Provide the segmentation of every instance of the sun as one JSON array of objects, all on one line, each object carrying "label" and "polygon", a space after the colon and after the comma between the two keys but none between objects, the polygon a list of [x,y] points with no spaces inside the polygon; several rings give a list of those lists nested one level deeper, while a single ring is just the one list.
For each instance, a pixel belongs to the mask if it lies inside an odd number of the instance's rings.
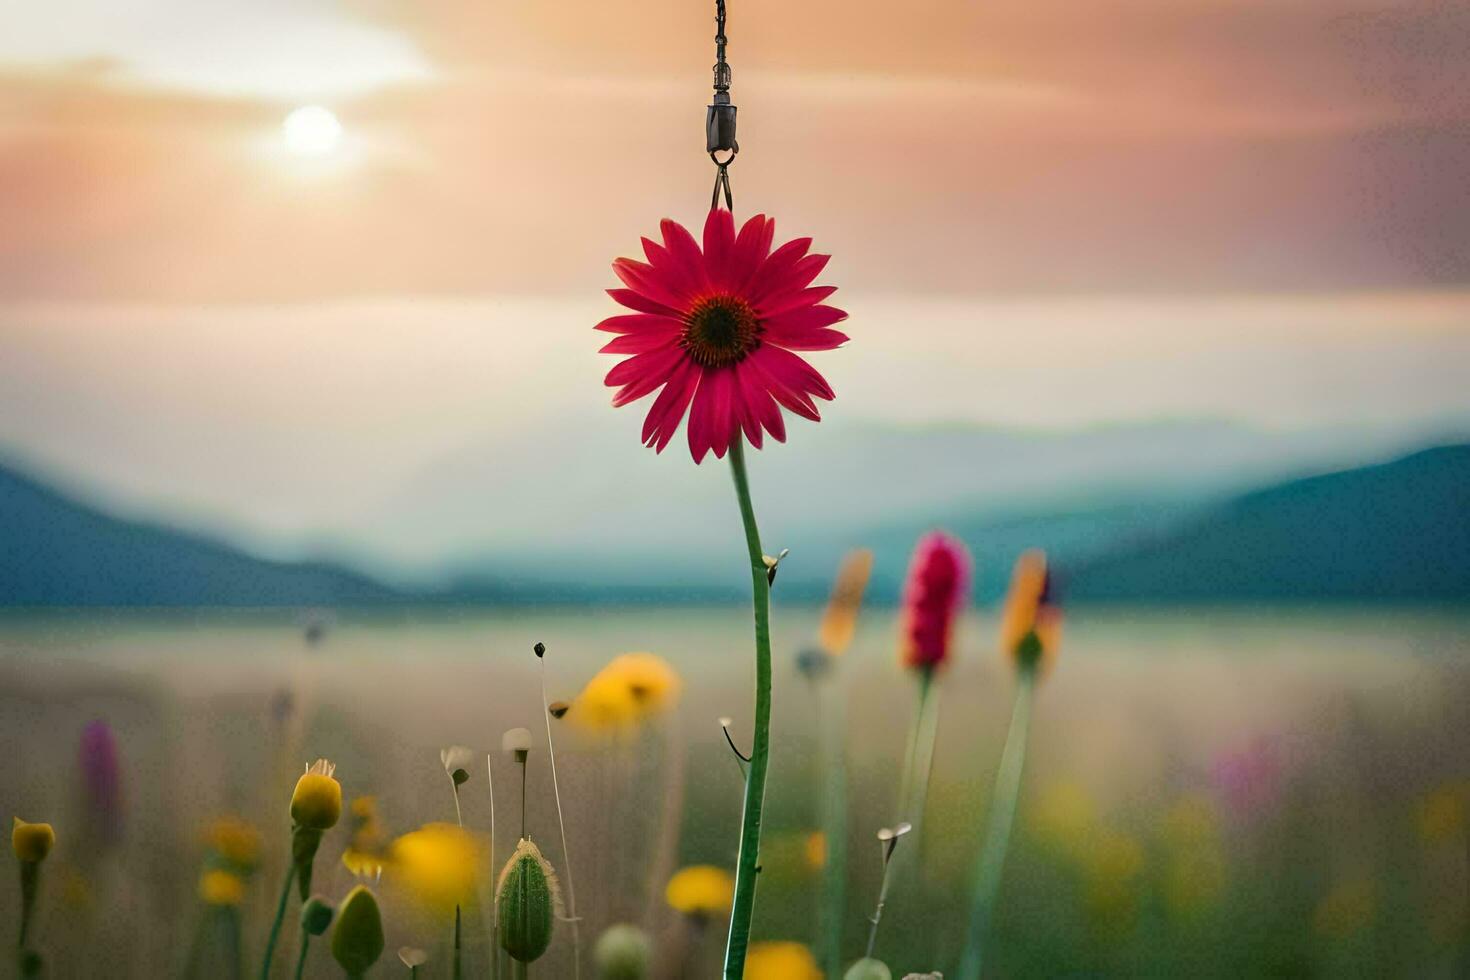
[{"label": "sun", "polygon": [[337,117],[328,109],[319,105],[308,105],[293,109],[282,122],[281,135],[286,150],[294,156],[313,158],[325,157],[333,153],[342,142],[343,128]]}]

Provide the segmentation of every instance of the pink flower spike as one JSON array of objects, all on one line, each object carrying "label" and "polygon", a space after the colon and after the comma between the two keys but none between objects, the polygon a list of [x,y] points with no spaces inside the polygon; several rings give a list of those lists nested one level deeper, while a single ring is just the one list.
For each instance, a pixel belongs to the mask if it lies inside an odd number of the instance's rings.
[{"label": "pink flower spike", "polygon": [[916,546],[909,569],[902,600],[903,616],[901,657],[904,666],[930,671],[943,665],[949,657],[951,636],[955,619],[967,600],[972,562],[963,543],[945,533],[936,531],[925,535]]}]

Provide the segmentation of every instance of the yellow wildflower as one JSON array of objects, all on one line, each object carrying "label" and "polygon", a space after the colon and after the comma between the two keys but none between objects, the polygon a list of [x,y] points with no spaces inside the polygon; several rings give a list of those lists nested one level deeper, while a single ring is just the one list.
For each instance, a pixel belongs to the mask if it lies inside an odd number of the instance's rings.
[{"label": "yellow wildflower", "polygon": [[386,859],[385,854],[387,842],[386,834],[378,814],[376,796],[360,796],[353,799],[349,807],[350,823],[349,843],[342,856],[343,865],[354,875],[360,877],[375,877],[381,873]]},{"label": "yellow wildflower", "polygon": [[206,871],[201,877],[199,885],[199,895],[203,902],[212,906],[239,906],[244,901],[245,883],[240,876],[228,871],[215,869]]},{"label": "yellow wildflower", "polygon": [[756,942],[749,947],[745,967],[744,980],[822,980],[822,972],[811,951],[803,944],[790,941]]},{"label": "yellow wildflower", "polygon": [[843,559],[819,628],[818,637],[822,649],[831,656],[838,656],[845,652],[854,637],[858,616],[873,563],[873,554],[864,548],[849,552]]},{"label": "yellow wildflower", "polygon": [[729,913],[734,897],[734,878],[728,871],[718,867],[707,865],[697,865],[684,868],[674,874],[667,883],[665,895],[668,905],[675,910],[690,916],[703,917],[723,916]]},{"label": "yellow wildflower", "polygon": [[254,826],[238,817],[224,816],[213,821],[206,830],[205,839],[209,847],[224,861],[240,872],[251,872],[258,864],[261,841],[260,834]]},{"label": "yellow wildflower", "polygon": [[466,907],[474,905],[483,868],[485,849],[474,835],[455,825],[444,823],[431,823],[394,840],[387,852],[386,873],[391,880],[401,885],[426,910],[441,915],[451,913],[456,905]]},{"label": "yellow wildflower", "polygon": [[804,842],[804,856],[807,867],[813,871],[821,871],[826,865],[828,851],[826,837],[822,831],[816,831],[807,835]]},{"label": "yellow wildflower", "polygon": [[569,717],[584,728],[596,731],[620,730],[633,727],[674,706],[680,690],[680,678],[663,659],[651,653],[626,653],[614,658],[589,681],[572,705]]}]

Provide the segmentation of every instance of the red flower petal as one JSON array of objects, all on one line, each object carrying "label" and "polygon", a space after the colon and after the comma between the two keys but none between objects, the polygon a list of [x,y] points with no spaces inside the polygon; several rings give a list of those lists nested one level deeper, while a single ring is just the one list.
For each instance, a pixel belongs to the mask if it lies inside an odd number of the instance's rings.
[{"label": "red flower petal", "polygon": [[784,333],[768,332],[764,339],[772,345],[791,351],[815,351],[836,349],[849,340],[848,336],[838,331],[824,328],[813,330]]},{"label": "red flower petal", "polygon": [[801,291],[811,283],[831,259],[829,255],[813,254],[801,258],[788,270],[778,273],[765,274],[752,292],[751,301],[758,305]]},{"label": "red flower petal", "polygon": [[728,286],[733,292],[743,292],[753,274],[769,253],[774,234],[774,221],[757,214],[744,224],[732,248],[728,277]]},{"label": "red flower petal", "polygon": [[673,437],[694,394],[699,381],[700,369],[693,361],[685,359],[675,370],[647,414],[642,431],[642,442],[660,454]]},{"label": "red flower petal", "polygon": [[794,291],[770,295],[759,304],[758,308],[761,319],[768,319],[793,311],[816,305],[829,297],[836,291],[836,287],[822,286],[801,289]]},{"label": "red flower petal", "polygon": [[823,305],[816,305],[787,311],[777,315],[763,318],[762,324],[768,331],[773,329],[794,330],[828,327],[847,318],[847,312],[834,307]]},{"label": "red flower petal", "polygon": [[642,313],[620,315],[607,318],[597,324],[594,329],[606,332],[624,334],[641,333],[654,330],[679,329],[683,326],[681,321],[662,315]]},{"label": "red flower petal", "polygon": [[757,352],[761,355],[761,365],[775,379],[791,389],[796,389],[826,400],[832,400],[835,396],[824,378],[804,360],[795,354],[773,345],[763,345]]},{"label": "red flower petal", "polygon": [[608,289],[608,294],[619,304],[642,313],[651,314],[677,319],[681,319],[681,311],[653,301],[630,289]]},{"label": "red flower petal", "polygon": [[729,289],[729,264],[735,238],[733,217],[729,211],[715,207],[708,214],[703,233],[703,252],[706,271],[712,286],[718,289]]},{"label": "red flower petal", "polygon": [[717,458],[722,458],[728,448],[734,428],[731,412],[730,386],[733,379],[732,368],[704,369],[689,415],[688,432],[691,453],[696,463],[701,462],[706,452],[712,451]]},{"label": "red flower petal", "polygon": [[604,379],[607,386],[625,386],[614,396],[613,405],[618,407],[647,395],[666,381],[675,367],[684,357],[684,351],[676,345],[671,345],[631,357],[615,366]]},{"label": "red flower petal", "polygon": [[702,253],[690,232],[680,224],[669,219],[665,219],[660,223],[665,246],[669,253],[673,270],[696,291],[707,289],[709,282]]},{"label": "red flower petal", "polygon": [[685,305],[687,297],[668,287],[666,277],[661,278],[651,265],[626,258],[620,258],[611,263],[615,274],[631,289],[643,296],[671,309],[678,309]]},{"label": "red flower petal", "polygon": [[813,401],[799,388],[789,387],[766,367],[764,352],[778,349],[764,344],[742,363],[743,367],[754,373],[761,383],[782,406],[803,417],[813,421],[820,421],[820,415]]},{"label": "red flower petal", "polygon": [[756,270],[747,286],[747,291],[751,299],[769,292],[768,284],[781,284],[795,266],[807,252],[811,244],[811,238],[799,238],[786,243],[774,251]]},{"label": "red flower petal", "polygon": [[679,333],[677,328],[668,330],[645,330],[634,333],[628,333],[617,336],[600,349],[598,353],[617,354],[640,354],[654,350],[678,339]]}]

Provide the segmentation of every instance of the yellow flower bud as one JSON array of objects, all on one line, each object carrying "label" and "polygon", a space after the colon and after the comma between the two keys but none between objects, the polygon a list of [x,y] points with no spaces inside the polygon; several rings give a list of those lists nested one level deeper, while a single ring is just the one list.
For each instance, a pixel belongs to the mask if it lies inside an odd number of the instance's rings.
[{"label": "yellow flower bud", "polygon": [[209,870],[201,877],[199,885],[199,896],[205,904],[213,906],[237,906],[243,903],[245,887],[243,881],[238,875],[222,870]]},{"label": "yellow flower bud", "polygon": [[30,823],[15,817],[13,824],[12,845],[16,857],[21,861],[27,863],[38,863],[47,857],[55,843],[55,833],[51,825],[46,823]]},{"label": "yellow flower bud", "polygon": [[334,826],[340,818],[342,806],[342,792],[340,784],[333,778],[335,767],[325,759],[318,759],[297,782],[290,805],[290,816],[297,826],[315,830],[327,830]]},{"label": "yellow flower bud", "polygon": [[340,906],[331,941],[332,955],[350,978],[361,976],[376,963],[384,948],[385,943],[379,907],[373,894],[366,886],[358,885],[351,890]]}]

